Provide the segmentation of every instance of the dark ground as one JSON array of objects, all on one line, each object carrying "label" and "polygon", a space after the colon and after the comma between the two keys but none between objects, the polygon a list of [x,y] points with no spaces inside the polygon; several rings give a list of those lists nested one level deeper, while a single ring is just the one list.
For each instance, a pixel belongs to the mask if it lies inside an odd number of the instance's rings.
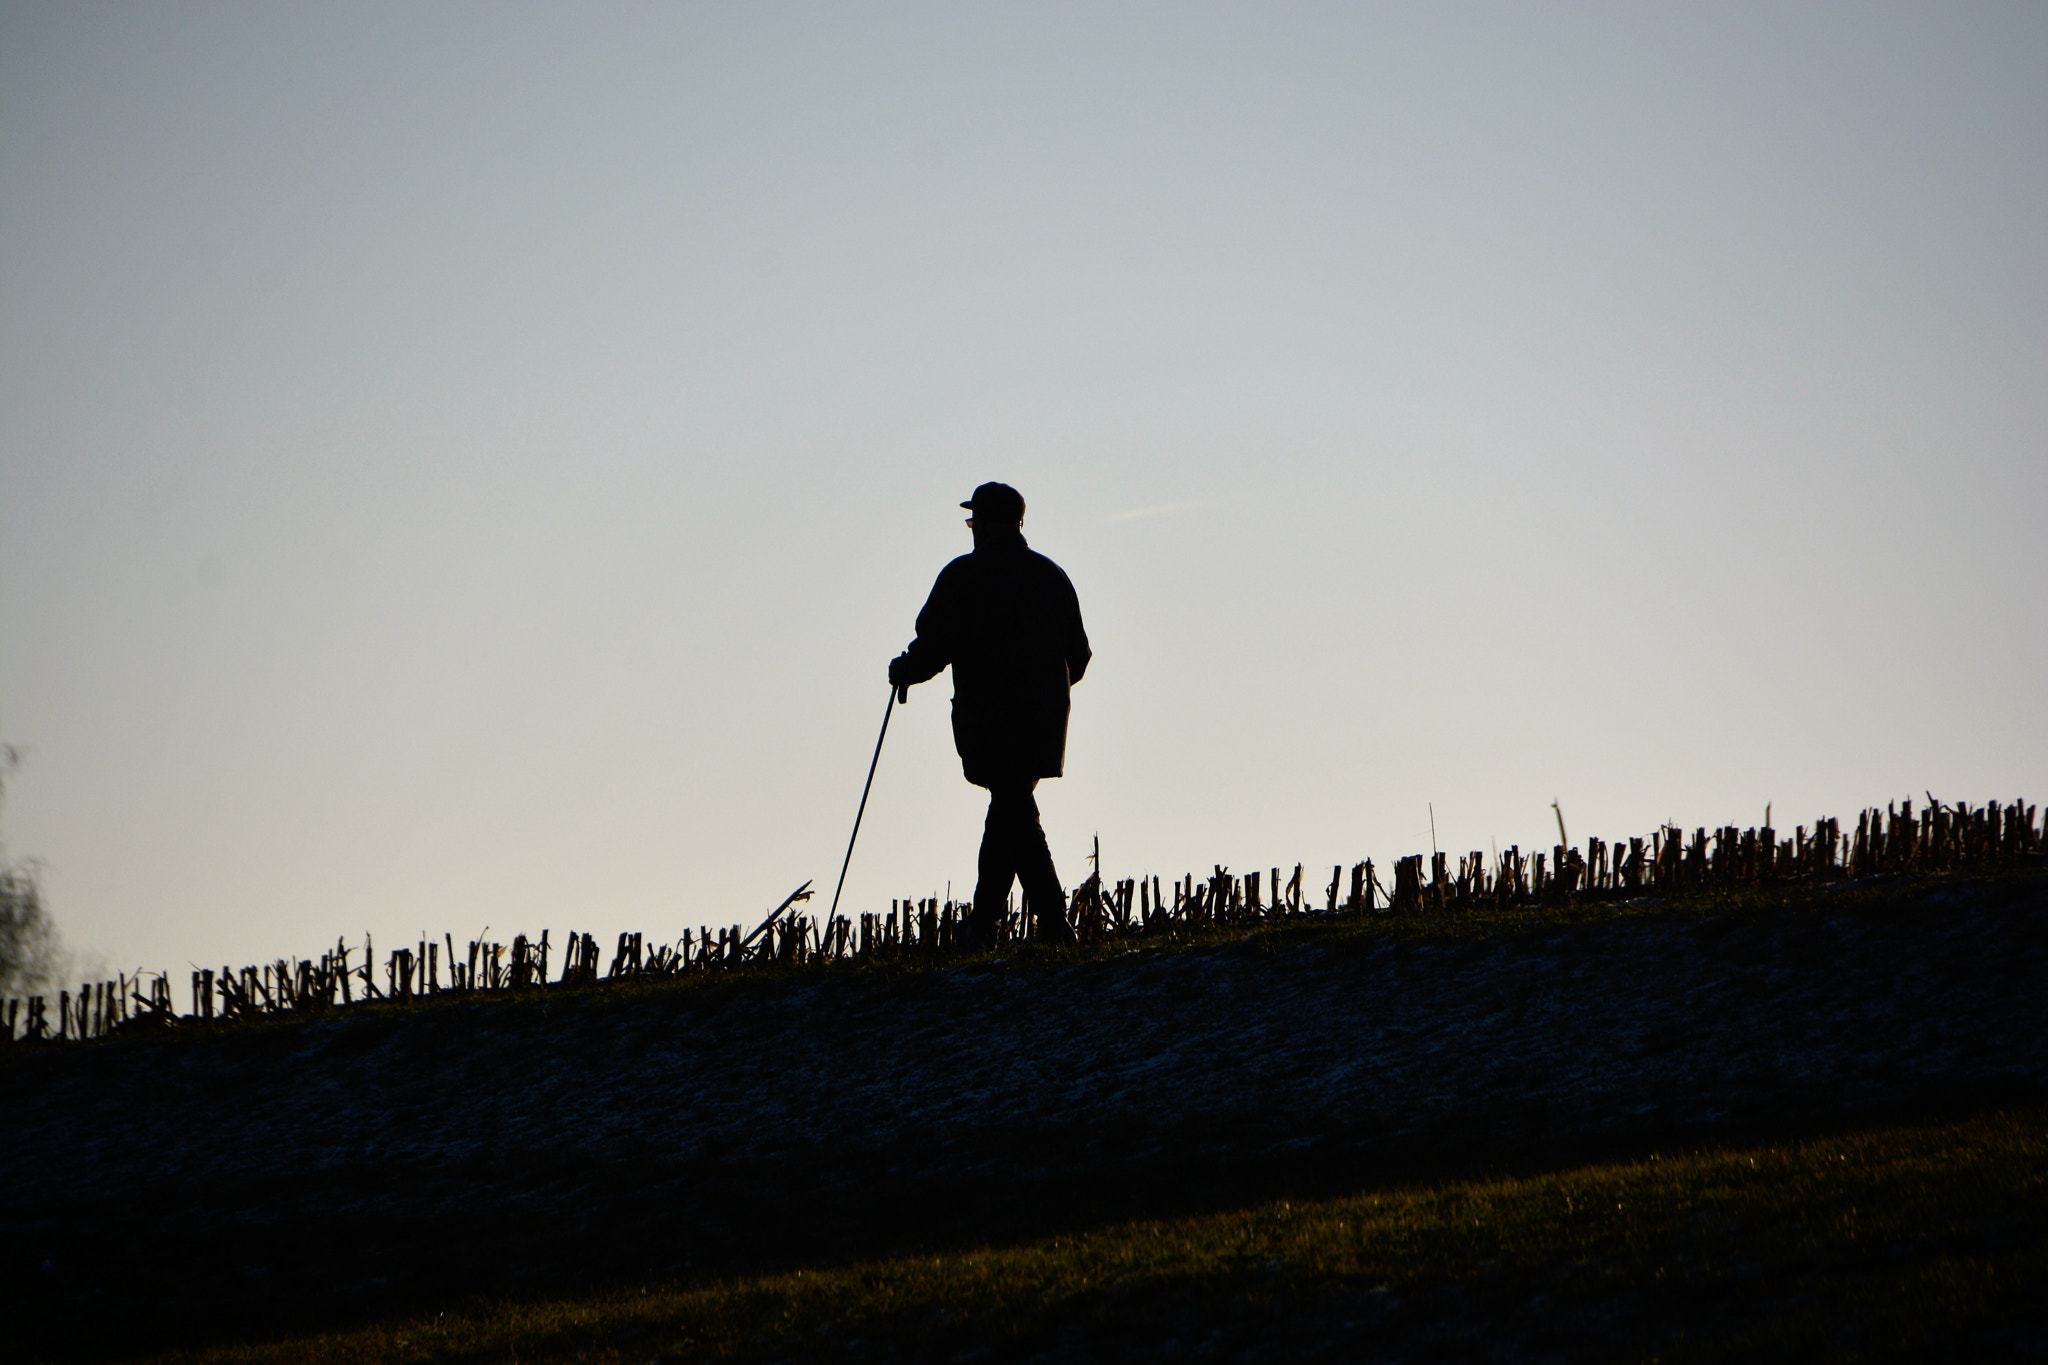
[{"label": "dark ground", "polygon": [[337,1326],[492,1294],[564,1293],[627,1280],[703,1277],[983,1243],[1408,1180],[1546,1168],[1674,1146],[1798,1134],[2048,1099],[2048,872],[1846,889],[1773,909],[1693,902],[1595,923],[1496,927],[1478,935],[1284,930],[1188,951],[1144,951],[1062,968],[988,963],[932,972],[806,972],[783,978],[472,1003],[0,1055],[0,1307],[11,1354],[88,1356]]}]

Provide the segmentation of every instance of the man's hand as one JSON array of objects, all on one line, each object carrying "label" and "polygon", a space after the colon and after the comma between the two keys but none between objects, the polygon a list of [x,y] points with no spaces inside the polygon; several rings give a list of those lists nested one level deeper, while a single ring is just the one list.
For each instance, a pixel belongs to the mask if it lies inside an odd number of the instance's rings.
[{"label": "man's hand", "polygon": [[912,667],[906,653],[897,657],[888,665],[888,679],[901,698],[913,681],[910,675]]}]

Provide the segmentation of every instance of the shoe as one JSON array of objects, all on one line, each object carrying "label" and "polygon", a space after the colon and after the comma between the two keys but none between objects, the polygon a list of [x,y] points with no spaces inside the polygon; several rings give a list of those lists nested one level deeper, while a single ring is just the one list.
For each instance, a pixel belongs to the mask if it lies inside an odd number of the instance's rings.
[{"label": "shoe", "polygon": [[1064,912],[1057,909],[1037,911],[1033,937],[1042,942],[1062,946],[1075,944],[1078,940]]},{"label": "shoe", "polygon": [[971,913],[955,925],[954,944],[963,951],[970,952],[996,947],[999,940],[997,917]]}]

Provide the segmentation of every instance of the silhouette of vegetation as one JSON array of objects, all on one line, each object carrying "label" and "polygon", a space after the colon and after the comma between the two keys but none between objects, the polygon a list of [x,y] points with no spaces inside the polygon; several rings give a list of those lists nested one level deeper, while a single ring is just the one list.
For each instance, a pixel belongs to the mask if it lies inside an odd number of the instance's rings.
[{"label": "silhouette of vegetation", "polygon": [[[1664,829],[1611,844],[1599,838],[1524,855],[1518,845],[1495,855],[1433,853],[1396,859],[1389,889],[1370,860],[1345,867],[1335,864],[1319,905],[1308,868],[1194,873],[1164,885],[1156,875],[1105,882],[1099,865],[1075,890],[1050,939],[1025,906],[992,906],[977,930],[972,902],[894,899],[888,912],[813,918],[794,909],[812,896],[808,880],[755,927],[698,928],[669,945],[621,932],[607,969],[602,946],[588,933],[515,935],[510,943],[422,938],[389,952],[382,962],[368,935],[359,950],[342,940],[318,957],[192,970],[187,1021],[204,1026],[427,1000],[784,972],[796,968],[926,967],[991,954],[1060,959],[1058,949],[1119,951],[1128,945],[1161,946],[1332,921],[1428,929],[1581,916],[1609,907],[1691,898],[1776,900],[1789,893],[1902,876],[1968,874],[2037,867],[2048,859],[2048,825],[2027,801],[1948,804],[1931,796],[1917,813],[1912,800],[1864,810],[1852,827],[1824,818],[1783,838],[1775,828]],[[180,1021],[168,972],[138,972],[58,991],[55,998],[0,989],[0,1039],[88,1041],[119,1032],[177,1027]],[[33,865],[16,870],[23,910],[40,926],[25,938],[47,980],[57,954],[34,891]]]},{"label": "silhouette of vegetation", "polygon": [[[32,858],[9,862],[0,861],[0,995],[25,993],[46,987],[55,979],[60,951],[55,931],[42,905],[38,866]],[[6,778],[20,762],[20,751],[14,746],[0,744],[0,802],[4,802]],[[4,845],[0,845],[0,859],[4,859]]]},{"label": "silhouette of vegetation", "polygon": [[793,914],[808,884],[759,921],[670,948],[623,936],[608,968],[591,936],[370,952],[212,977],[213,1011],[174,1017],[163,977],[114,1025],[103,993],[28,1036],[104,1042],[0,1048],[0,1108],[21,1170],[0,1220],[0,1312],[20,1360],[240,1360],[1055,1359],[1124,1356],[1467,1358],[1510,1343],[1543,1358],[2017,1357],[2048,1343],[2041,1223],[2047,1191],[2047,856],[2037,807],[1928,803],[1780,840],[1736,830],[1553,850],[1539,883],[1535,858],[1399,860],[1390,896],[1365,864],[1300,874],[1084,884],[1072,898],[1078,945],[1042,943],[1019,913],[994,949],[947,942],[960,906],[905,900],[832,933]]},{"label": "silhouette of vegetation", "polygon": [[2039,1230],[2048,1183],[2048,1005],[2041,996],[2048,869],[2018,866],[1438,914],[1317,915],[976,955],[879,954],[824,969],[768,961],[744,971],[603,979],[601,988],[417,994],[294,1025],[294,1011],[117,1037],[101,1045],[0,1050],[0,1103],[24,1180],[0,1220],[0,1307],[21,1360],[242,1360],[1054,1359],[1130,1355],[1466,1358],[1508,1341],[1542,1358],[1877,1358],[1943,1343],[1961,1357],[2012,1358],[2048,1340]]}]

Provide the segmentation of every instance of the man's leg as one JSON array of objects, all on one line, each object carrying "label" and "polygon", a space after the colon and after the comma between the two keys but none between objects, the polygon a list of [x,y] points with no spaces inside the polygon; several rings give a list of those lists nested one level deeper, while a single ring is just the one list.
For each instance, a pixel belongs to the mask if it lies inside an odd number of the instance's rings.
[{"label": "man's leg", "polygon": [[1052,858],[1032,791],[1036,781],[1021,786],[1008,810],[1010,835],[1015,853],[1017,875],[1035,923],[1034,936],[1051,943],[1072,943],[1076,939],[1066,917],[1065,894]]},{"label": "man's leg", "polygon": [[978,930],[993,939],[993,926],[1002,920],[1004,905],[1013,879],[1021,881],[1026,901],[1037,923],[1037,936],[1052,942],[1072,942],[1073,934],[1064,914],[1064,896],[1031,792],[1035,782],[1028,780],[993,785],[981,850],[974,916]]},{"label": "man's leg", "polygon": [[982,947],[996,943],[1000,926],[1006,918],[1006,901],[1015,876],[1017,866],[1008,835],[1007,788],[992,787],[978,859],[978,877],[974,895],[969,937],[973,946]]}]

